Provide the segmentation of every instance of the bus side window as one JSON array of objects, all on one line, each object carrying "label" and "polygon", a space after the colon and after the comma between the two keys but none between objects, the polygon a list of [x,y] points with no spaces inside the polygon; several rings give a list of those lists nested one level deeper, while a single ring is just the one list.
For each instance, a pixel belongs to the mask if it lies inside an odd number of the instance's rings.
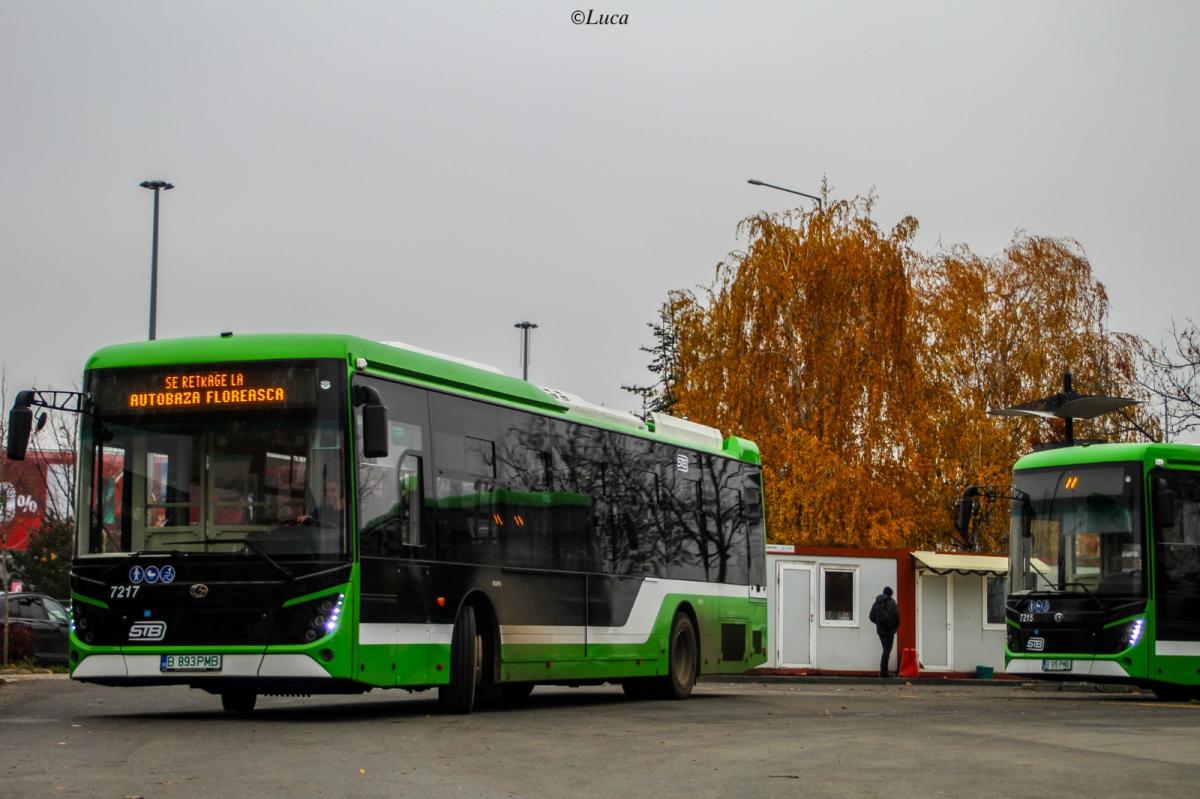
[{"label": "bus side window", "polygon": [[406,546],[421,546],[421,512],[423,503],[422,492],[421,458],[414,454],[408,453],[400,460],[397,471],[398,488],[397,492],[399,520],[399,531],[402,544]]},{"label": "bus side window", "polygon": [[100,463],[95,466],[97,486],[95,493],[95,514],[102,523],[98,525],[102,538],[93,542],[91,553],[97,553],[127,551],[132,545],[130,540],[132,533],[129,509],[131,504],[125,476],[130,472],[125,448],[117,446],[103,446],[98,449]]}]

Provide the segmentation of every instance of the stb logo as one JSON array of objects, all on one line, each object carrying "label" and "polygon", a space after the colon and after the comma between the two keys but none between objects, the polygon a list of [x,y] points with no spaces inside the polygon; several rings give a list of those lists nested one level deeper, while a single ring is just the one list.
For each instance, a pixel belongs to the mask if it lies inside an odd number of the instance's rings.
[{"label": "stb logo", "polygon": [[676,470],[685,473],[689,471],[689,457],[685,454],[678,454],[676,460]]},{"label": "stb logo", "polygon": [[131,627],[129,633],[129,640],[148,642],[162,641],[165,637],[167,626],[165,622],[159,621],[137,621]]},{"label": "stb logo", "polygon": [[1044,650],[1045,644],[1044,639],[1040,637],[1031,637],[1027,640],[1026,644],[1028,651],[1035,652],[1040,652]]}]

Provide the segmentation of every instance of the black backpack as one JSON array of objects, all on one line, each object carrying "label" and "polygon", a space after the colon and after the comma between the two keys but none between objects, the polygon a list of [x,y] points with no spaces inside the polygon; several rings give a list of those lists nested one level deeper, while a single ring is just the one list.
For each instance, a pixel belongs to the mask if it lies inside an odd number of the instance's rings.
[{"label": "black backpack", "polygon": [[886,630],[898,630],[899,622],[898,609],[895,601],[891,598],[886,597],[875,602],[869,614],[869,620]]}]

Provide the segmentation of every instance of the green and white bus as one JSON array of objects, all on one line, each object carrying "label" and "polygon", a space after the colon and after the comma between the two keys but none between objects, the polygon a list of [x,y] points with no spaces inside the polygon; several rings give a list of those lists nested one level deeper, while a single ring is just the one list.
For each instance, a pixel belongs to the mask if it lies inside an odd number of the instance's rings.
[{"label": "green and white bus", "polygon": [[10,458],[22,455],[38,405],[81,412],[76,545],[71,577],[74,616],[69,662],[73,679],[115,686],[182,684],[219,694],[227,711],[249,712],[259,695],[363,692],[375,688],[435,689],[448,712],[469,713],[478,700],[520,700],[537,684],[619,684],[633,697],[686,698],[699,674],[742,672],[766,661],[765,533],[759,453],[754,443],[684,420],[656,414],[646,421],[473,364],[410,347],[336,335],[221,336],[107,346],[87,362],[82,393],[21,391],[11,414]]},{"label": "green and white bus", "polygon": [[1141,443],[1077,445],[1031,453],[1016,462],[1013,475],[1006,665],[1007,673],[1039,678],[1131,683],[1153,689],[1162,699],[1200,697],[1200,446]]}]

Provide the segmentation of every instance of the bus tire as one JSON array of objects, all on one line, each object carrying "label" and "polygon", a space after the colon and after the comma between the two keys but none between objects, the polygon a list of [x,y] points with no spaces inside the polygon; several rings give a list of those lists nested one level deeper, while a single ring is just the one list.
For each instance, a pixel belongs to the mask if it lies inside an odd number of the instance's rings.
[{"label": "bus tire", "polygon": [[455,714],[466,714],[472,712],[481,675],[482,642],[477,632],[475,610],[468,604],[461,609],[453,629],[451,647],[449,685],[438,686],[438,698],[444,712]]},{"label": "bus tire", "polygon": [[668,674],[664,677],[658,678],[654,687],[656,696],[662,699],[682,700],[689,697],[694,687],[698,670],[699,656],[696,630],[691,618],[687,613],[680,611],[675,614],[671,628],[668,657]]},{"label": "bus tire", "polygon": [[221,692],[221,700],[223,709],[228,712],[242,715],[251,713],[256,705],[257,694],[253,691],[241,690],[231,690]]}]

